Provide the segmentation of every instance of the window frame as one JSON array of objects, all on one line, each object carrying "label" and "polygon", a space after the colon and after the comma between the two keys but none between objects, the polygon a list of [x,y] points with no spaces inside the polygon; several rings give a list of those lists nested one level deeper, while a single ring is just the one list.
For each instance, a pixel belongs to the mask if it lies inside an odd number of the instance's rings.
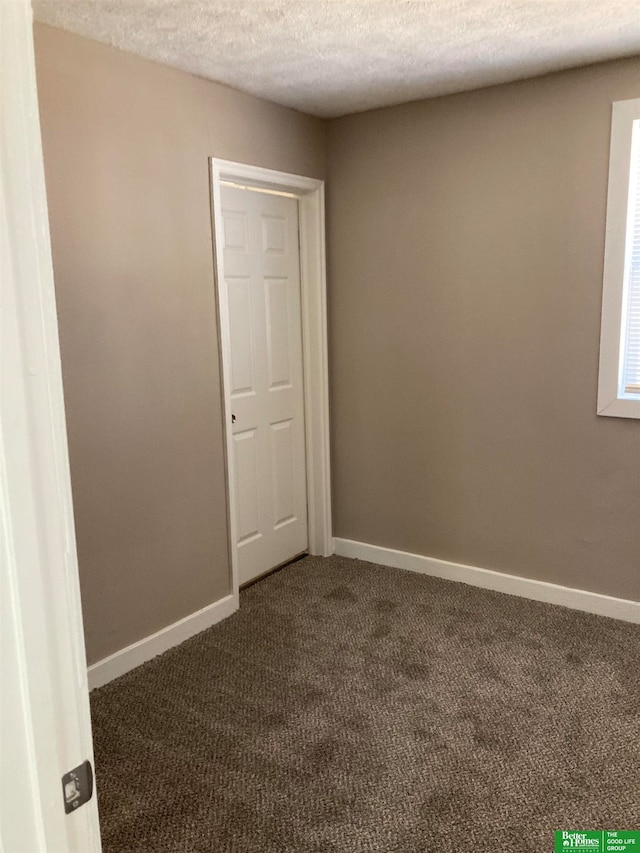
[{"label": "window frame", "polygon": [[629,395],[620,390],[620,381],[623,355],[622,350],[622,332],[626,309],[625,301],[625,255],[629,223],[629,213],[632,141],[635,121],[640,121],[640,98],[636,98],[612,103],[611,135],[605,242],[599,372],[597,410],[598,415],[640,419],[640,395]]}]

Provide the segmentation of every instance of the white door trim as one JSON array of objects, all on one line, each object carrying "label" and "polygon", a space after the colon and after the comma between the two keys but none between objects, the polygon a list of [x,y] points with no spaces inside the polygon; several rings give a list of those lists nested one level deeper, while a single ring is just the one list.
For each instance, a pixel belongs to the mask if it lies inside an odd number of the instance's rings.
[{"label": "white door trim", "polygon": [[289,193],[297,197],[299,204],[301,302],[302,324],[309,548],[311,554],[329,556],[333,551],[331,511],[328,383],[324,187],[324,181],[211,157],[211,181],[217,305],[223,389],[223,405],[228,521],[233,589],[234,596],[238,596],[238,575],[235,521],[236,498],[230,473],[232,469],[232,447],[230,427],[230,335],[228,314],[218,284],[223,274],[222,252],[215,249],[222,244],[222,229],[220,187],[221,181],[229,181],[243,186]]},{"label": "white door trim", "polygon": [[100,839],[96,797],[73,813],[65,815],[61,775],[93,756],[86,669],[51,256],[34,62],[31,3],[27,0],[0,4],[0,99],[2,103],[2,144],[0,148],[0,256],[1,266],[0,361],[2,368],[0,405],[0,617],[2,648],[2,688],[0,692],[0,850],[18,850],[99,853]]}]

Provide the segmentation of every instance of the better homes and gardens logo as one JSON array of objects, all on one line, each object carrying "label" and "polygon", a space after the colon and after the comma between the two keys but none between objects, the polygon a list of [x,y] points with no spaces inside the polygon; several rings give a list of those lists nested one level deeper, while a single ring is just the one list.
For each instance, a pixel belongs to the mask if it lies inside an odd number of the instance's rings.
[{"label": "better homes and gardens logo", "polygon": [[563,831],[556,834],[556,851],[558,848],[558,836],[560,836],[561,845],[560,850],[581,850],[602,851],[602,832],[597,832]]},{"label": "better homes and gardens logo", "polygon": [[554,853],[562,853],[573,850],[580,851],[590,851],[596,853],[640,853],[640,831],[587,831],[563,830],[555,832],[555,840]]}]

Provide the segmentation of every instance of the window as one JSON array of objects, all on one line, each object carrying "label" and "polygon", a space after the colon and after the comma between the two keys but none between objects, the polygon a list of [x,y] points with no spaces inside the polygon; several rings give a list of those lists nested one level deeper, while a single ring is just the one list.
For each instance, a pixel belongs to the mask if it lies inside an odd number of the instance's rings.
[{"label": "window", "polygon": [[613,103],[605,250],[598,400],[598,414],[619,417],[640,418],[640,98]]}]

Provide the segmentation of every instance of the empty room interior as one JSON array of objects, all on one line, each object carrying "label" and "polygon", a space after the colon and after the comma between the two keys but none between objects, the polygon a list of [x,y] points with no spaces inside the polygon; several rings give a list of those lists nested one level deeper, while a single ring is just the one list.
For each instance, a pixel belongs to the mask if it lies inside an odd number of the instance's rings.
[{"label": "empty room interior", "polygon": [[398,2],[204,2],[36,0],[34,44],[102,843],[103,851],[233,851],[239,853],[529,851],[580,848],[580,837],[640,831],[640,10],[636,2]]}]

